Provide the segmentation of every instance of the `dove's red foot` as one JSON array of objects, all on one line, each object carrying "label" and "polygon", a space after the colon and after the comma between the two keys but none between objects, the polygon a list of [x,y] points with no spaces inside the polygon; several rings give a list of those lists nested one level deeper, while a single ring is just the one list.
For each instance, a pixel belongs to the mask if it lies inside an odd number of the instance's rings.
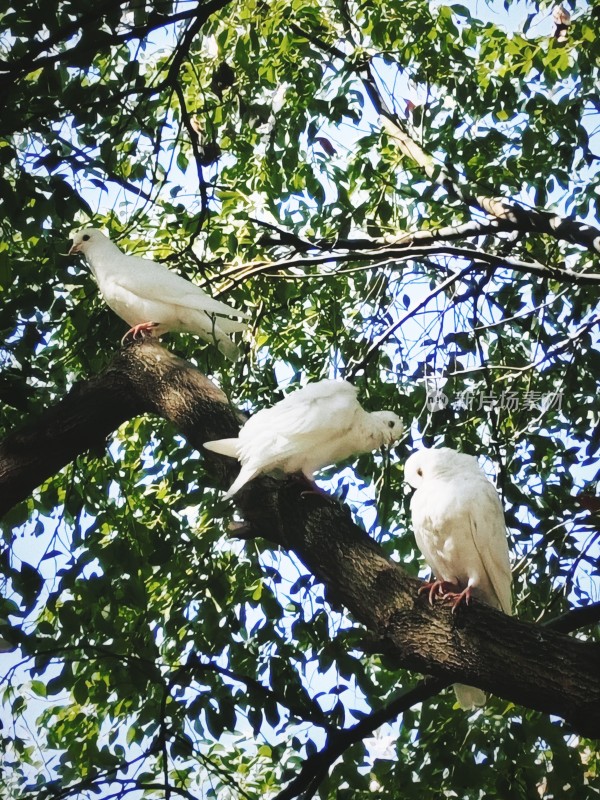
[{"label": "dove's red foot", "polygon": [[428,594],[430,605],[433,605],[436,596],[444,598],[453,590],[459,588],[450,582],[441,580],[436,580],[427,582],[419,588],[418,595],[427,592]]},{"label": "dove's red foot", "polygon": [[143,337],[147,334],[151,336],[153,329],[159,326],[159,323],[155,322],[144,322],[136,325],[126,332],[126,334],[122,337],[121,342],[122,346],[130,336],[134,340],[139,337]]},{"label": "dove's red foot", "polygon": [[454,614],[462,602],[466,605],[470,605],[472,591],[469,585],[465,589],[459,592],[445,592],[443,595],[443,602],[449,602],[452,606],[452,614]]}]

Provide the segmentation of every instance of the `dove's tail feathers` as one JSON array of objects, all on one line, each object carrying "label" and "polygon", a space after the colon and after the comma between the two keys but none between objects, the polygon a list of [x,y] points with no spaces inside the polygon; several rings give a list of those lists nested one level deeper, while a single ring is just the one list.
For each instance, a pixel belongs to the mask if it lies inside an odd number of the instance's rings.
[{"label": "dove's tail feathers", "polygon": [[205,442],[203,445],[206,449],[216,453],[238,459],[238,452],[239,438],[225,438],[227,439],[216,440]]},{"label": "dove's tail feathers", "polygon": [[240,351],[236,344],[224,334],[219,334],[214,337],[217,348],[223,355],[231,361],[234,362],[240,357]]},{"label": "dove's tail feathers", "polygon": [[186,300],[197,312],[212,315],[216,315],[220,318],[227,318],[236,317],[242,319],[250,320],[253,316],[251,312],[247,312],[207,296],[203,291],[201,294],[191,298],[188,296]]},{"label": "dove's tail feathers", "polygon": [[[254,478],[259,474],[259,470],[250,468],[243,466],[234,482],[224,496],[225,499],[231,499],[243,486]],[[220,440],[224,442],[229,440]]]},{"label": "dove's tail feathers", "polygon": [[471,710],[475,708],[484,706],[486,702],[486,694],[480,689],[462,684],[454,684],[454,689],[459,706],[466,710]]},{"label": "dove's tail feathers", "polygon": [[236,333],[242,333],[248,331],[249,327],[246,323],[219,317],[216,323],[216,327],[221,331],[227,334]]},{"label": "dove's tail feathers", "polygon": [[197,315],[188,329],[200,335],[204,340],[217,347],[222,354],[232,361],[236,361],[240,354],[238,347],[230,338],[228,334],[246,331],[247,327],[246,324],[224,319],[207,318],[207,315]]},{"label": "dove's tail feathers", "polygon": [[190,307],[178,307],[177,313],[173,323],[165,326],[165,330],[182,331],[196,334],[206,341],[219,349],[221,353],[234,362],[239,356],[239,350],[235,343],[230,339],[229,334],[244,332],[248,330],[248,324],[232,320]]},{"label": "dove's tail feathers", "polygon": [[[239,438],[228,438],[226,439],[208,441],[203,444],[204,448],[210,451],[237,459],[239,456]],[[243,465],[236,479],[224,496],[225,500],[233,497],[244,485],[255,477],[260,471]]]}]

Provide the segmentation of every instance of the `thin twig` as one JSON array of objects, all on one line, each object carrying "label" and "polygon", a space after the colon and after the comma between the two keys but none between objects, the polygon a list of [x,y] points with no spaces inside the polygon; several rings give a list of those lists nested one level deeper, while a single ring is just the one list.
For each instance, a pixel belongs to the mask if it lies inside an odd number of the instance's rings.
[{"label": "thin twig", "polygon": [[277,796],[273,800],[292,800],[302,794],[303,800],[309,800],[316,792],[319,785],[327,774],[332,764],[350,747],[366,738],[382,725],[395,719],[401,714],[416,704],[434,696],[449,685],[448,681],[428,678],[423,680],[413,688],[405,691],[381,708],[371,713],[355,725],[349,728],[334,732],[328,735],[326,743],[323,748],[306,759],[298,775]]},{"label": "thin twig", "polygon": [[371,346],[360,362],[348,365],[347,377],[351,380],[355,378],[358,372],[366,366],[380,349],[388,340],[403,324],[414,316],[417,312],[426,307],[431,300],[450,286],[467,275],[473,268],[472,264],[463,269],[450,275],[446,280],[442,282],[421,301],[415,306],[407,311],[403,316],[386,330]]}]

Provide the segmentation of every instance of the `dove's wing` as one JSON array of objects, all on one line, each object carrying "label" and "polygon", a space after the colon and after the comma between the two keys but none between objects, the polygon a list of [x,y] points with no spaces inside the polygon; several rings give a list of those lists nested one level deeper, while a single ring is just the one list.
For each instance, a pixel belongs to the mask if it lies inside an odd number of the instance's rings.
[{"label": "dove's wing", "polygon": [[[239,436],[239,458],[242,463],[263,472],[280,467],[292,471],[303,468],[306,461],[305,454],[328,450],[328,442],[341,436],[351,427],[356,410],[360,408],[356,399],[356,389],[348,382],[326,380],[309,385],[289,395],[271,408],[258,411],[243,427]],[[295,464],[287,463],[292,458]]]},{"label": "dove's wing", "polygon": [[507,536],[502,506],[496,490],[486,478],[482,477],[477,486],[478,502],[471,507],[471,535],[489,581],[497,599],[496,605],[507,614],[512,614],[512,602],[511,589],[512,581]]},{"label": "dove's wing", "polygon": [[255,447],[257,442],[266,447],[270,460],[274,457],[284,457],[292,450],[304,447],[307,439],[317,444],[339,436],[350,428],[355,414],[360,407],[356,399],[357,390],[350,383],[339,381],[328,380],[310,384],[291,394],[271,408],[260,411],[247,422],[240,434],[240,457],[243,462],[248,450]]},{"label": "dove's wing", "polygon": [[357,388],[344,381],[324,380],[304,387],[290,394],[274,406],[253,416],[245,425],[243,430],[254,435],[254,429],[276,430],[280,434],[293,438],[306,434],[317,436],[339,428],[338,421],[346,420],[350,421],[359,406],[356,398]]},{"label": "dove's wing", "polygon": [[249,318],[249,314],[212,298],[199,287],[156,262],[135,256],[120,255],[113,265],[111,279],[124,290],[136,296],[159,302],[193,308],[211,314]]}]

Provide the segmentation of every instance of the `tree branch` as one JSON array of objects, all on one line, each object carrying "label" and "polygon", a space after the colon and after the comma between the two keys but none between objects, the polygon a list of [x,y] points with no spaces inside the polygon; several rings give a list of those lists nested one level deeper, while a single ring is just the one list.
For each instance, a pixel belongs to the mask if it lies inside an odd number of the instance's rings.
[{"label": "tree branch", "polygon": [[[115,5],[119,7],[125,3],[121,2],[107,3],[99,9],[86,13],[43,41],[38,43],[28,55],[12,61],[0,60],[0,82],[4,84],[26,76],[43,67],[64,60],[73,55],[79,56],[82,49],[88,49],[78,42],[72,47],[42,58],[37,58],[41,53],[54,47],[58,44],[67,40],[81,29],[87,26],[95,19],[99,18],[109,8]],[[207,13],[206,19],[216,10],[227,4],[231,0],[214,0],[205,4],[201,3],[195,8],[179,12],[168,17],[155,18],[144,26],[134,27],[126,33],[109,35],[102,42],[103,49],[129,43],[133,40],[141,40],[154,31]]]},{"label": "tree branch", "polygon": [[95,3],[92,9],[83,13],[75,19],[56,30],[53,34],[42,40],[29,44],[27,55],[15,60],[8,61],[0,60],[0,72],[18,73],[26,69],[34,70],[38,68],[38,64],[35,60],[38,56],[70,38],[89,23],[100,20],[108,10],[119,8],[125,4],[125,0],[106,0],[103,2]]},{"label": "tree branch", "polygon": [[[85,64],[89,59],[89,46],[87,42],[78,41],[73,47],[38,58],[40,54],[66,41],[113,6],[120,7],[123,3],[107,2],[91,12],[87,12],[43,41],[36,43],[27,55],[12,61],[0,60],[0,98],[6,105],[8,94],[15,82],[46,66],[50,66],[63,61],[72,62],[84,57]],[[162,16],[154,12],[149,15],[149,21],[143,26],[134,27],[125,33],[106,34],[99,43],[95,43],[99,51],[104,52],[109,48],[125,45],[134,40],[140,41],[157,29],[165,28],[179,22],[193,19],[191,27],[197,33],[210,16],[226,6],[232,0],[208,0],[208,2],[199,2],[197,6],[168,16]],[[155,94],[169,86],[170,75],[150,90],[146,87],[134,93]],[[176,69],[180,65],[180,57],[176,51],[173,63]],[[188,54],[184,50],[181,60]]]},{"label": "tree branch", "polygon": [[262,262],[244,265],[223,273],[221,277],[228,277],[229,281],[224,288],[229,289],[258,275],[279,271],[286,268],[312,266],[335,262],[358,261],[389,260],[389,266],[393,266],[392,262],[430,258],[437,255],[445,255],[479,261],[495,266],[506,268],[522,274],[529,274],[577,285],[600,285],[600,273],[577,272],[567,268],[554,268],[535,261],[523,261],[485,252],[476,248],[460,247],[440,243],[428,246],[403,246],[399,244],[355,252],[339,253],[331,253],[283,259],[272,262]]},{"label": "tree branch", "polygon": [[[600,644],[582,641],[506,615],[477,601],[456,617],[447,607],[433,606],[416,594],[421,582],[407,575],[351,518],[348,509],[321,496],[304,493],[297,481],[262,478],[250,482],[236,497],[237,504],[256,533],[292,551],[367,630],[384,640],[386,654],[400,667],[430,675],[442,681],[466,683],[536,710],[564,717],[580,734],[600,738]],[[220,390],[187,363],[168,352],[155,341],[146,341],[123,348],[102,374],[76,386],[65,398],[18,432],[12,433],[0,445],[0,473],[1,509],[6,510],[75,457],[95,446],[115,427],[130,416],[150,411],[172,421],[193,447],[200,448],[204,441],[237,435],[239,419]],[[227,486],[238,468],[235,461],[206,454],[208,468],[216,485]]]},{"label": "tree branch", "polygon": [[454,272],[445,280],[440,283],[432,290],[417,305],[410,309],[395,322],[378,338],[372,343],[364,357],[358,363],[348,363],[347,374],[351,379],[355,377],[360,370],[364,369],[381,348],[398,329],[422,309],[426,307],[433,298],[446,290],[455,283],[465,277],[473,268],[473,264],[459,271]]},{"label": "tree branch", "polygon": [[476,238],[512,231],[512,226],[501,220],[473,220],[463,223],[435,228],[404,232],[393,239],[353,238],[320,239],[316,241],[301,238],[291,231],[279,228],[263,221],[250,219],[259,225],[268,227],[279,233],[279,238],[265,234],[260,239],[261,244],[280,246],[291,246],[301,252],[315,250],[332,252],[342,250],[352,251],[371,250],[378,247],[387,248],[394,246],[410,247],[414,245],[426,245],[436,242],[470,238]]},{"label": "tree branch", "polygon": [[386,104],[374,78],[370,59],[360,59],[351,63],[346,53],[317,36],[302,29],[293,23],[290,28],[298,35],[310,41],[326,53],[343,61],[349,71],[356,73],[360,78],[371,102],[383,121],[383,128],[405,156],[413,161],[432,182],[445,189],[449,195],[458,199],[466,205],[483,211],[515,230],[525,233],[540,233],[549,235],[556,239],[572,242],[600,254],[600,229],[547,211],[525,207],[511,200],[474,193],[462,181],[456,171],[435,161],[411,136],[404,122]]},{"label": "tree branch", "polygon": [[599,602],[571,609],[560,616],[545,623],[547,628],[564,633],[570,633],[582,628],[598,624],[600,621],[600,602]]},{"label": "tree branch", "polygon": [[180,680],[183,673],[188,673],[195,677],[205,672],[211,672],[221,675],[244,685],[249,689],[278,704],[303,721],[309,721],[313,724],[328,731],[332,731],[332,725],[325,712],[307,695],[302,699],[306,702],[301,703],[290,697],[288,692],[279,691],[276,686],[272,689],[262,684],[259,680],[219,666],[213,662],[202,662],[196,654],[192,653],[188,659],[187,663],[175,671],[170,680],[174,684]]},{"label": "tree branch", "polygon": [[139,755],[134,758],[120,762],[117,766],[106,769],[100,772],[94,773],[79,781],[67,787],[61,787],[53,786],[49,794],[54,800],[63,800],[73,794],[77,793],[81,797],[79,793],[93,787],[95,783],[100,783],[117,782],[115,776],[121,771],[126,771],[134,765],[144,761],[148,756],[157,754],[158,750],[157,744],[153,743],[150,747],[146,749]]},{"label": "tree branch", "polygon": [[[385,723],[391,722],[414,705],[436,695],[450,684],[446,681],[435,679],[425,679],[415,687],[402,693],[383,707],[369,714],[357,724],[349,728],[329,733],[323,748],[306,759],[297,776],[273,800],[291,800],[302,795],[303,800],[307,800],[315,794],[320,784],[333,764],[349,747],[365,739]],[[567,633],[600,621],[600,602],[592,605],[572,609],[561,616],[545,623],[546,628]]]},{"label": "tree branch", "polygon": [[[106,438],[126,420],[145,413],[157,413],[174,423],[195,447],[200,448],[203,441],[235,435],[239,425],[238,419],[228,404],[226,396],[201,374],[157,344],[148,342],[124,347],[101,374],[78,384],[58,403],[41,414],[39,418],[21,430],[13,432],[0,443],[0,515],[25,498],[39,485],[84,452],[103,453],[106,446]],[[235,473],[235,463],[231,461],[229,467],[207,455],[214,464],[217,479],[223,487]],[[201,421],[201,433],[199,438],[196,427]]]},{"label": "tree branch", "polygon": [[302,795],[303,800],[308,800],[313,796],[332,765],[348,748],[367,737],[384,724],[392,721],[409,708],[437,694],[450,683],[437,679],[425,679],[415,687],[403,692],[395,699],[368,715],[352,727],[330,733],[323,748],[306,759],[296,777],[280,792],[275,796],[274,800],[291,800]]},{"label": "tree branch", "polygon": [[[51,153],[52,157],[60,158],[61,162],[69,165],[74,171],[83,172],[88,176],[96,174],[102,180],[107,180],[120,186],[132,194],[145,200],[150,203],[154,203],[152,196],[143,190],[141,186],[137,186],[113,171],[103,162],[93,156],[89,156],[83,149],[53,131],[51,138],[48,134],[48,142],[52,138],[71,149],[75,155],[58,157],[55,153]],[[43,156],[39,164],[46,166],[46,160]],[[77,155],[83,160],[78,160]]]}]

